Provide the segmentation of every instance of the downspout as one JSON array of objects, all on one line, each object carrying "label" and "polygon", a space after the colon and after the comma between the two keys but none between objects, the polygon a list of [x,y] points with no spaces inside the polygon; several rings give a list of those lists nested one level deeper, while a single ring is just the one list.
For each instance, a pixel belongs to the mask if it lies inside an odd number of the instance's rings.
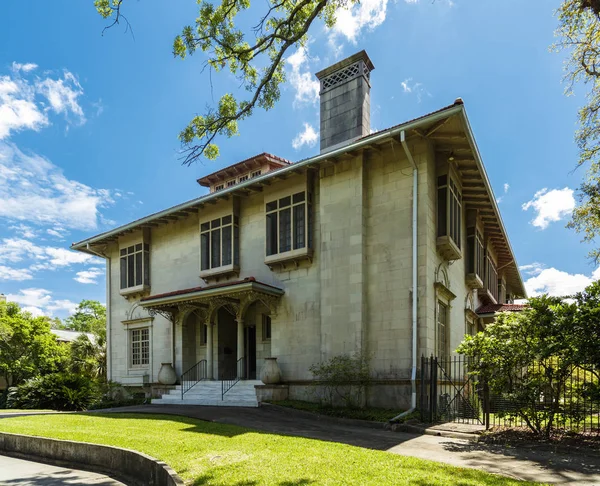
[{"label": "downspout", "polygon": [[111,326],[110,321],[111,281],[111,261],[110,257],[92,250],[89,243],[86,244],[86,251],[106,260],[106,320],[107,318],[106,326],[107,330],[106,341],[106,375],[107,381],[110,381],[112,377],[111,350]]},{"label": "downspout", "polygon": [[417,241],[418,229],[417,225],[418,221],[418,169],[406,142],[406,137],[405,132],[403,129],[400,134],[400,140],[407,158],[411,164],[413,169],[413,190],[412,213],[412,345],[411,392],[411,408],[390,420],[390,422],[394,422],[410,414],[416,410],[417,404],[416,376],[417,372],[417,272],[418,268],[417,261]]}]

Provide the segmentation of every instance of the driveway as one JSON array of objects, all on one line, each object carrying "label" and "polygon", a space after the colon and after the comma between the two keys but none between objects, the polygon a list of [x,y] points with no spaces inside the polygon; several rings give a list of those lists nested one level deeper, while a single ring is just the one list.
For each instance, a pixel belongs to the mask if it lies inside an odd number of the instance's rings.
[{"label": "driveway", "polygon": [[67,486],[82,485],[105,486],[126,486],[125,484],[103,475],[83,471],[60,467],[8,457],[0,455],[0,484],[4,486]]},{"label": "driveway", "polygon": [[113,408],[109,412],[128,412],[181,415],[209,421],[231,424],[273,433],[298,436],[341,443],[442,462],[457,466],[479,469],[519,479],[568,485],[600,485],[600,456],[567,454],[540,448],[506,448],[477,443],[466,440],[435,436],[392,432],[377,428],[370,428],[356,425],[353,421],[345,421],[272,406],[264,406],[257,408],[238,408],[153,405]]}]

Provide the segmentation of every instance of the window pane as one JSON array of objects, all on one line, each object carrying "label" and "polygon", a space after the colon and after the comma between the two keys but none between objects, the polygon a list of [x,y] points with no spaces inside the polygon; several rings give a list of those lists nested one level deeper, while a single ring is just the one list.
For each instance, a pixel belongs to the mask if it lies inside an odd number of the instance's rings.
[{"label": "window pane", "polygon": [[144,259],[143,264],[143,269],[144,279],[143,284],[149,286],[150,284],[150,258],[149,251],[144,251],[143,254]]},{"label": "window pane", "polygon": [[124,257],[120,259],[120,288],[123,289],[127,288],[127,257]]},{"label": "window pane", "polygon": [[222,228],[222,265],[230,265],[232,262],[232,226],[230,225]]},{"label": "window pane", "polygon": [[291,212],[290,208],[279,211],[279,253],[285,252],[291,250]]},{"label": "window pane", "polygon": [[293,237],[294,241],[294,249],[303,248],[305,247],[305,214],[306,206],[303,204],[301,204],[293,207],[294,214],[294,233]]},{"label": "window pane", "polygon": [[293,195],[293,204],[305,201],[305,192],[301,192]]},{"label": "window pane", "polygon": [[447,185],[447,175],[443,175],[438,177],[438,187],[445,186]]},{"label": "window pane", "polygon": [[142,279],[143,275],[142,270],[142,252],[139,252],[134,255],[135,257],[135,285],[142,285]]},{"label": "window pane", "polygon": [[233,249],[234,255],[234,265],[239,265],[239,228],[238,226],[234,226],[234,245]]},{"label": "window pane", "polygon": [[127,249],[125,248],[120,250],[120,255],[122,256],[127,254]]},{"label": "window pane", "polygon": [[267,212],[272,211],[277,209],[277,201],[273,201],[271,202],[266,204],[266,210]]},{"label": "window pane", "polygon": [[208,231],[210,228],[210,223],[206,222],[201,224],[201,231]]},{"label": "window pane", "polygon": [[209,265],[210,259],[210,233],[201,234],[201,270],[206,270],[210,268],[210,263]]},{"label": "window pane", "polygon": [[232,216],[230,215],[228,216],[224,216],[222,219],[222,224],[224,225],[231,224],[232,220]]},{"label": "window pane", "polygon": [[312,212],[312,206],[308,204],[307,209],[307,218],[308,240],[308,248],[312,248],[313,246],[313,238],[312,217],[313,219]]},{"label": "window pane", "polygon": [[211,223],[211,228],[216,228],[220,227],[221,223],[221,221],[219,217],[218,219],[212,220]]},{"label": "window pane", "polygon": [[128,255],[127,267],[128,281],[128,287],[131,287],[135,285],[135,281],[134,277],[135,267],[134,254],[129,254],[131,255]]},{"label": "window pane", "polygon": [[141,243],[136,245],[135,244],[135,249],[136,253],[138,251],[142,251],[142,245]]},{"label": "window pane", "polygon": [[277,212],[266,215],[266,250],[267,256],[272,255],[277,253],[277,242],[278,238],[277,223]]},{"label": "window pane", "polygon": [[438,237],[447,235],[447,188],[438,188],[438,222],[438,230],[437,235]]},{"label": "window pane", "polygon": [[279,208],[286,207],[291,205],[291,198],[292,197],[289,196],[279,199]]},{"label": "window pane", "polygon": [[211,231],[211,268],[216,268],[221,266],[220,247],[220,229]]}]

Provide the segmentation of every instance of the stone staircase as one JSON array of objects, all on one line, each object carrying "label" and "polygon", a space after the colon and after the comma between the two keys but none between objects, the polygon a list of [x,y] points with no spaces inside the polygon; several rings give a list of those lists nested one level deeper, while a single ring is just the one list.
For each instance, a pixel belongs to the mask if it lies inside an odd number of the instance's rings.
[{"label": "stone staircase", "polygon": [[183,400],[181,394],[181,385],[178,385],[167,394],[162,395],[160,399],[152,399],[152,404],[171,405],[190,405],[213,406],[244,407],[258,407],[259,405],[254,386],[264,384],[259,380],[239,380],[225,395],[222,400],[221,394],[222,386],[220,381],[200,381],[184,394]]}]

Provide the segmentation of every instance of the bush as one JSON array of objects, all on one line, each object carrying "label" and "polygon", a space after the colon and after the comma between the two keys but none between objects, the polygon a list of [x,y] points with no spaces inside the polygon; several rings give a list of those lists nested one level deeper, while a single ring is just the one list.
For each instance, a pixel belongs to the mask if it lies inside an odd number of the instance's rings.
[{"label": "bush", "polygon": [[332,407],[339,403],[348,408],[357,408],[363,406],[367,388],[371,385],[372,380],[370,375],[369,358],[361,353],[351,355],[341,355],[335,356],[325,362],[312,365],[309,369],[318,382],[314,385],[321,388],[323,392],[320,399]]},{"label": "bush", "polygon": [[99,398],[99,391],[96,383],[87,376],[65,373],[54,373],[30,379],[18,386],[10,389],[7,400],[7,407],[21,409],[47,409],[69,411],[85,410]]}]

